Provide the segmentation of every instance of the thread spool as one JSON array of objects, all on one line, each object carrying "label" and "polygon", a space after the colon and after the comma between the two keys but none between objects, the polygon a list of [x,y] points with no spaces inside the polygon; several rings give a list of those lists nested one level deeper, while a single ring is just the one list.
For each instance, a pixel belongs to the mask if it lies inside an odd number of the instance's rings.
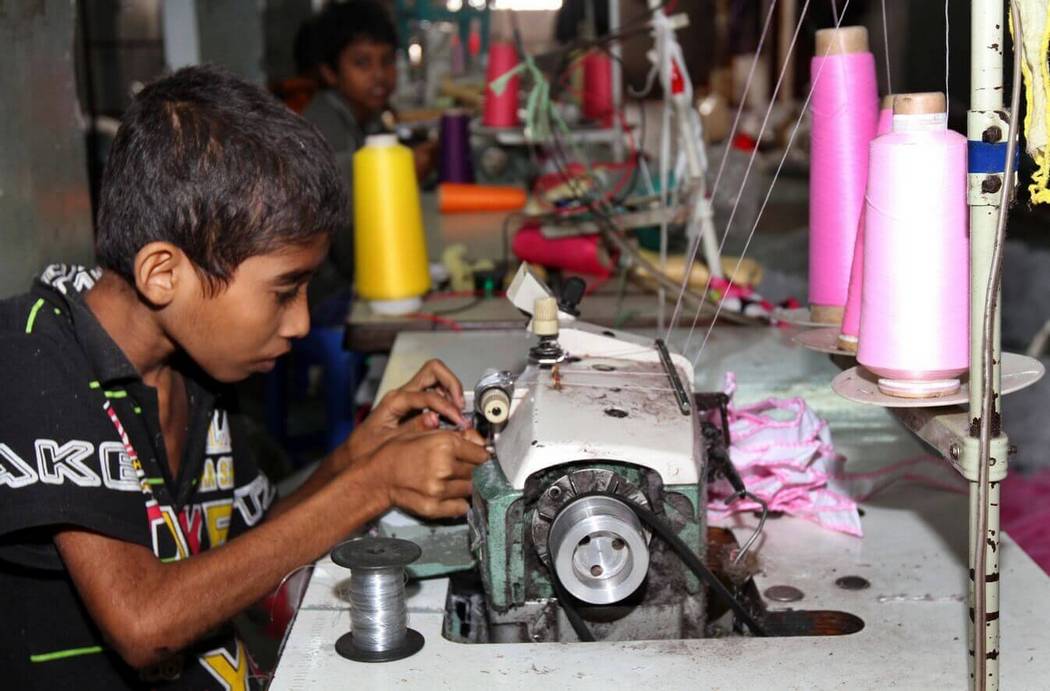
[{"label": "thread spool", "polygon": [[866,212],[858,362],[879,377],[878,386],[885,395],[912,398],[927,398],[954,393],[960,386],[959,376],[969,368],[969,255],[966,192],[967,141],[963,136],[947,129],[946,101],[943,93],[901,94],[894,101],[893,131],[872,141]]},{"label": "thread spool", "polygon": [[[857,353],[860,322],[863,267],[863,251],[865,231],[865,215],[863,210],[858,225],[851,266],[849,285],[841,332],[838,337],[837,344],[840,349],[853,353]],[[882,98],[876,132],[876,137],[889,133],[892,129],[893,105],[894,95],[888,95]]]},{"label": "thread spool", "polygon": [[358,662],[386,662],[405,658],[418,652],[424,646],[424,638],[420,633],[407,627],[407,613],[405,601],[405,567],[420,557],[421,549],[410,541],[392,538],[367,538],[354,539],[338,546],[331,554],[333,562],[340,566],[351,569],[350,588],[351,616],[351,630],[336,641],[336,651],[342,656]]},{"label": "thread spool", "polygon": [[439,211],[444,214],[495,211],[514,211],[524,207],[527,199],[526,192],[521,188],[510,186],[480,185],[461,183],[441,183],[438,187],[438,199]]},{"label": "thread spool", "polygon": [[592,50],[583,57],[583,89],[582,110],[585,118],[599,123],[605,127],[612,126],[614,113],[612,87],[612,66],[610,56],[598,50]]},{"label": "thread spool", "polygon": [[616,266],[596,235],[546,238],[536,224],[529,224],[524,226],[515,234],[512,244],[512,250],[519,259],[528,263],[601,278],[605,278],[613,273]]},{"label": "thread spool", "polygon": [[519,124],[518,115],[518,104],[520,84],[520,78],[516,75],[508,81],[504,90],[498,94],[491,89],[492,82],[515,67],[519,61],[517,50],[512,43],[504,41],[493,41],[489,47],[488,64],[486,74],[486,87],[482,122],[485,126],[501,128],[515,127]]},{"label": "thread spool", "polygon": [[816,54],[811,63],[811,74],[814,84],[811,104],[812,126],[810,184],[809,296],[812,320],[819,323],[841,325],[846,301],[856,233],[863,206],[868,168],[869,143],[875,136],[879,109],[874,57],[868,49],[868,31],[861,26],[819,30],[816,36]]},{"label": "thread spool", "polygon": [[364,147],[353,155],[354,229],[356,284],[358,294],[369,301],[373,310],[379,314],[402,314],[418,310],[422,303],[422,297],[431,286],[420,200],[412,154],[409,148],[399,145],[395,135],[374,135],[367,138]]},{"label": "thread spool", "polygon": [[458,109],[449,111],[442,115],[439,130],[440,151],[439,156],[439,178],[440,182],[474,183],[475,179],[472,158],[469,127],[470,117],[467,112]]}]

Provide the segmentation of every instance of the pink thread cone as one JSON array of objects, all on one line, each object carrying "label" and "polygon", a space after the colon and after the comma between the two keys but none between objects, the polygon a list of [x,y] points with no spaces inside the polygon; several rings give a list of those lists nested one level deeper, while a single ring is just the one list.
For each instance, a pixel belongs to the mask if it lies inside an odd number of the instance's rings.
[{"label": "pink thread cone", "polygon": [[879,112],[874,58],[870,51],[814,57],[811,63],[811,73],[814,83],[811,107],[812,123],[810,189],[809,301],[811,305],[842,307],[846,304],[855,239],[863,205],[868,172],[868,145],[875,136]]},{"label": "pink thread cone", "polygon": [[866,212],[858,361],[874,373],[885,378],[916,381],[956,378],[969,367],[969,254],[966,191],[967,142],[963,136],[942,127],[931,131],[895,131],[872,141]]},{"label": "pink thread cone", "polygon": [[[853,340],[854,345],[859,334],[860,324],[863,266],[863,253],[865,229],[865,219],[863,209],[858,225],[857,234],[854,247],[847,298],[841,331],[842,336]],[[889,133],[892,129],[892,121],[893,111],[891,107],[880,109],[876,137]]]},{"label": "pink thread cone", "polygon": [[506,42],[492,42],[489,50],[483,116],[483,125],[491,127],[514,127],[518,125],[518,104],[520,79],[517,75],[510,79],[502,93],[496,95],[491,86],[492,82],[514,68],[519,62],[517,51],[513,44]]}]

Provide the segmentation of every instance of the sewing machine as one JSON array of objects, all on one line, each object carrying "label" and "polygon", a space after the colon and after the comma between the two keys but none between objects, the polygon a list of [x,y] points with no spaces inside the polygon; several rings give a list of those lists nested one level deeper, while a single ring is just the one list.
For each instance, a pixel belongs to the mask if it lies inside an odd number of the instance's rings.
[{"label": "sewing machine", "polygon": [[602,641],[701,637],[706,619],[705,593],[700,583],[664,541],[655,539],[631,506],[639,506],[659,515],[692,552],[703,558],[707,540],[704,505],[707,465],[699,421],[685,383],[693,381],[692,365],[657,342],[575,321],[572,304],[561,304],[522,265],[507,295],[516,306],[532,315],[530,330],[537,340],[529,350],[528,364],[522,372],[490,371],[479,380],[473,394],[476,425],[490,436],[497,458],[475,472],[473,507],[470,514],[470,542],[481,583],[457,584],[449,591],[445,635],[464,642],[521,642],[579,640],[569,618],[571,611],[558,604],[568,595],[586,622],[586,631]]}]

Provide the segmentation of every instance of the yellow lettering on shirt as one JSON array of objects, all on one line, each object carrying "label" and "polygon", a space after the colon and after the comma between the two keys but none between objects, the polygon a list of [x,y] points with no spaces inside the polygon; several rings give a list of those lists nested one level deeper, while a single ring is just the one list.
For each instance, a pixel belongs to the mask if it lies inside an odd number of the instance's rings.
[{"label": "yellow lettering on shirt", "polygon": [[217,482],[220,489],[226,490],[233,489],[234,485],[234,477],[233,458],[230,456],[223,456],[218,459],[217,464]]},{"label": "yellow lettering on shirt", "polygon": [[241,642],[237,639],[235,656],[231,658],[228,651],[224,648],[217,648],[198,657],[200,663],[223,687],[227,691],[250,691],[248,683],[248,667],[247,656]]},{"label": "yellow lettering on shirt", "polygon": [[211,458],[207,458],[205,461],[200,482],[200,492],[214,491],[217,487],[216,480],[216,476],[214,464]]},{"label": "yellow lettering on shirt", "polygon": [[210,548],[214,548],[226,543],[233,507],[232,499],[204,503],[205,519]]}]

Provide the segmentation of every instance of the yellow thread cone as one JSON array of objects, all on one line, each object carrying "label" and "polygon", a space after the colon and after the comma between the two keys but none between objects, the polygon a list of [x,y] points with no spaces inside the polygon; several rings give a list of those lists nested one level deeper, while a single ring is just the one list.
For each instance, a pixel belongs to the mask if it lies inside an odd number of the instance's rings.
[{"label": "yellow thread cone", "polygon": [[392,313],[411,311],[418,307],[419,299],[430,287],[427,251],[413,157],[409,149],[398,144],[394,135],[375,135],[367,138],[366,145],[353,156],[354,217],[356,282],[358,294],[371,301],[374,311]]}]

